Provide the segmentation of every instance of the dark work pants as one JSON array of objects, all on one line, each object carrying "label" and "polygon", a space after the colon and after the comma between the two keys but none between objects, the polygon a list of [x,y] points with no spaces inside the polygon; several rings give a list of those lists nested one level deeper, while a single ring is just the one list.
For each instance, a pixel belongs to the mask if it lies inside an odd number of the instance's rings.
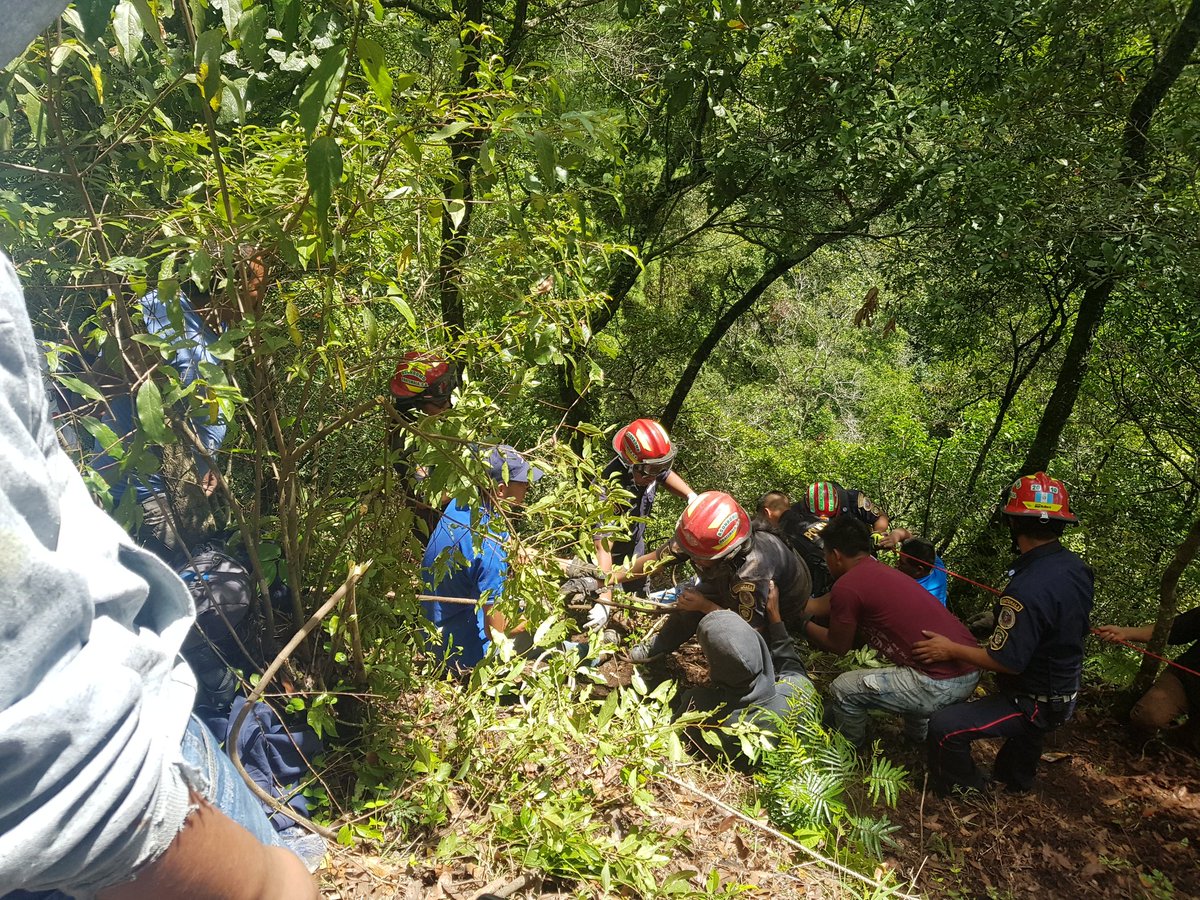
[{"label": "dark work pants", "polygon": [[987,781],[976,766],[971,754],[971,742],[984,738],[1005,738],[996,759],[993,776],[1012,791],[1027,791],[1033,786],[1045,735],[1068,720],[1073,712],[1075,703],[1044,703],[1030,697],[1003,693],[976,700],[945,707],[934,714],[930,721],[927,741],[930,784],[941,795],[957,788],[983,789]]}]

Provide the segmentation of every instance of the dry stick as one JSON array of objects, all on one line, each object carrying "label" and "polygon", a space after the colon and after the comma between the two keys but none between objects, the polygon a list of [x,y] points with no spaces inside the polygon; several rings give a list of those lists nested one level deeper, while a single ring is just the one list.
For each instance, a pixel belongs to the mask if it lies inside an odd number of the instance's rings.
[{"label": "dry stick", "polygon": [[919,852],[924,855],[924,808],[928,783],[928,772],[926,772],[924,777],[919,810],[919,835],[920,845]]},{"label": "dry stick", "polygon": [[521,875],[511,879],[503,877],[486,885],[475,895],[477,899],[489,894],[502,898],[507,897],[531,883],[531,878],[526,875]]},{"label": "dry stick", "polygon": [[248,695],[242,708],[233,723],[226,745],[227,754],[251,791],[265,803],[309,830],[329,840],[337,841],[336,833],[309,820],[282,803],[255,783],[243,766],[237,747],[237,741],[240,730],[254,705],[262,696],[267,686],[282,667],[292,653],[342,599],[373,564],[373,559],[355,567],[344,584],[315,612],[279,653],[263,674],[254,690]]},{"label": "dry stick", "polygon": [[774,828],[741,812],[708,793],[664,771],[662,776],[676,785],[701,797],[724,811],[765,832],[794,848],[810,856],[816,861],[841,873],[858,880],[878,890],[886,891],[889,895],[907,900],[921,900],[917,896],[901,893],[898,888],[890,888],[883,884],[821,855]]},{"label": "dry stick", "polygon": [[351,646],[356,675],[361,682],[365,682],[366,678],[364,656],[357,610],[356,593],[357,578],[355,576],[356,567],[352,562],[347,583],[349,587],[347,593],[347,618],[351,632]]}]

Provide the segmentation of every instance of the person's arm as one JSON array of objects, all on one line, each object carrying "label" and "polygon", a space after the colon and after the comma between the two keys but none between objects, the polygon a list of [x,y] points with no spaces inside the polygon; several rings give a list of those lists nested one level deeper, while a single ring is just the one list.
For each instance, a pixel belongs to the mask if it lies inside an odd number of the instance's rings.
[{"label": "person's arm", "polygon": [[804,609],[804,614],[812,618],[817,619],[828,620],[831,609],[830,599],[832,595],[828,592],[822,595],[810,597]]},{"label": "person's arm", "polygon": [[526,624],[523,620],[511,625],[506,618],[494,605],[503,595],[508,573],[508,557],[506,548],[499,536],[490,535],[484,539],[476,582],[476,588],[480,597],[484,597],[483,609],[485,626],[490,631],[496,631],[509,637],[525,630]]},{"label": "person's arm", "polygon": [[594,541],[597,565],[603,577],[603,588],[597,595],[599,600],[611,602],[613,595],[611,585],[614,581],[613,560],[611,549],[611,540],[605,537],[597,536]]},{"label": "person's arm", "polygon": [[1097,636],[1102,640],[1109,642],[1123,641],[1127,642],[1146,643],[1151,639],[1154,628],[1154,624],[1137,627],[1125,627],[1113,625],[1101,625],[1096,630]]},{"label": "person's arm", "polygon": [[663,486],[670,492],[681,499],[690,500],[695,494],[691,487],[682,478],[677,472],[671,470],[663,482]]},{"label": "person's arm", "polygon": [[922,630],[927,639],[913,643],[912,651],[915,658],[921,663],[928,664],[946,661],[958,661],[980,668],[1004,674],[1020,674],[997,662],[986,648],[961,644],[935,632]]},{"label": "person's arm", "polygon": [[819,648],[840,656],[845,654],[853,648],[857,628],[853,623],[831,621],[828,628],[809,621],[803,627],[804,633],[808,640]]},{"label": "person's arm", "polygon": [[161,900],[193,900],[197,898],[221,898],[227,900],[316,900],[319,896],[316,884],[299,858],[286,848],[264,846],[252,834],[193,793],[191,800],[196,806],[180,832],[161,857],[141,871],[133,881],[102,890],[97,895],[98,900],[140,900],[149,896]]},{"label": "person's arm", "polygon": [[656,563],[665,556],[672,555],[671,542],[668,541],[657,549],[638,557],[628,567],[612,570],[611,582],[618,584],[645,576],[649,571],[652,563]]},{"label": "person's arm", "polygon": [[807,676],[806,670],[796,649],[794,641],[783,622],[779,606],[779,593],[777,584],[772,579],[769,583],[765,612],[767,624],[767,639],[768,647],[776,672],[777,677],[796,674]]},{"label": "person's arm", "polygon": [[677,602],[677,608],[684,611],[697,612],[704,614],[722,609],[720,605],[693,588],[687,588],[680,593]]}]

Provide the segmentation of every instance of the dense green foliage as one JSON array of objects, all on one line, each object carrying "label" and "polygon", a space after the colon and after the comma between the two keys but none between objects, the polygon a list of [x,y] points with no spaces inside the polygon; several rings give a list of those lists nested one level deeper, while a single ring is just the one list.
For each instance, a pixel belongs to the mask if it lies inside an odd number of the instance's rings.
[{"label": "dense green foliage", "polygon": [[[386,461],[388,432],[405,428],[431,474],[426,491],[468,496],[481,475],[472,442],[507,441],[528,449],[549,473],[522,520],[513,586],[536,627],[550,614],[552,555],[587,555],[604,506],[594,485],[612,427],[639,415],[665,416],[682,448],[678,468],[696,489],[726,488],[749,507],[760,492],[830,477],[865,491],[902,524],[939,542],[949,566],[995,581],[1008,557],[987,538],[996,495],[1028,463],[1066,480],[1083,523],[1069,538],[1098,571],[1097,621],[1140,622],[1158,617],[1158,579],[1198,512],[1196,298],[1200,258],[1198,67],[1168,71],[1194,14],[1167,2],[777,2],[408,0],[87,0],[0,77],[0,242],[18,263],[57,377],[94,405],[80,409],[76,427],[108,447],[120,442],[98,422],[101,393],[73,361],[103,351],[106,373],[136,390],[139,427],[121,462],[130,472],[156,469],[159,445],[192,446],[191,418],[220,413],[232,424],[216,513],[242,531],[263,585],[284,576],[298,621],[338,587],[356,562],[375,561],[358,593],[358,616],[331,619],[308,673],[330,691],[362,675],[392,691],[411,687],[416,609],[416,524]],[[217,346],[221,361],[185,391],[160,363],[168,348],[142,335],[135,300],[154,287],[167,297],[188,283],[214,291],[238,321]],[[398,354],[414,347],[452,355],[466,374],[453,411],[415,426],[394,421],[382,400]],[[397,752],[412,784],[389,824],[430,826],[450,767],[481,791],[496,791],[460,752],[474,741],[461,733],[437,747],[414,735]],[[837,817],[787,807],[787,768],[824,737],[795,731],[767,776],[777,821],[792,829],[829,828]],[[550,818],[495,818],[509,846],[556,847],[548,830],[588,828],[582,787]],[[626,860],[620,877],[589,857],[533,860],[564,875],[646,889],[644,861]],[[262,302],[246,291],[242,244],[269,252],[272,285]],[[666,536],[680,508],[668,498],[657,505],[650,538]],[[352,671],[349,628],[362,634],[367,667]],[[861,820],[856,840],[872,851],[886,833]],[[984,607],[988,598],[968,588],[955,600],[961,613]],[[582,703],[577,714],[615,720],[610,704]],[[501,752],[529,755],[537,739],[527,734]],[[1177,602],[1188,605],[1198,585],[1185,571]],[[356,787],[355,803],[383,801]]]}]

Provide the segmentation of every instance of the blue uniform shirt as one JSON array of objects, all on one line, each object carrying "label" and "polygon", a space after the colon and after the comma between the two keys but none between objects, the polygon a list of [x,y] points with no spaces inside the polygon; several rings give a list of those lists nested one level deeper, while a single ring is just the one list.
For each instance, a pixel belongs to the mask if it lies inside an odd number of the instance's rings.
[{"label": "blue uniform shirt", "polygon": [[[200,363],[219,365],[220,361],[207,349],[219,338],[205,324],[182,293],[178,295],[179,310],[174,323],[167,304],[160,299],[157,291],[150,291],[141,300],[144,322],[147,333],[171,342],[167,363],[178,373],[182,385],[187,387],[201,376]],[[123,440],[134,431],[133,397],[125,393],[111,400],[102,421]],[[97,441],[93,448],[97,455],[93,466],[110,484],[114,506],[119,503],[127,487],[127,481],[119,476],[119,461]],[[221,418],[214,422],[205,416],[192,419],[192,426],[204,447],[211,453],[220,448],[226,435],[227,423]],[[166,490],[161,473],[156,472],[135,480],[134,484],[139,504]],[[209,470],[203,458],[196,457],[198,472],[202,476]],[[183,335],[179,334],[176,324],[183,324]]]},{"label": "blue uniform shirt", "polygon": [[[503,541],[507,533],[490,530],[491,510],[484,504],[478,511],[478,521],[472,529],[473,510],[454,501],[444,511],[431,536],[424,555],[422,575],[426,593],[444,597],[484,599],[487,607],[501,596],[507,572],[507,556]],[[441,642],[436,651],[440,659],[454,662],[463,667],[472,667],[482,660],[490,644],[483,607],[423,601],[422,605],[426,616],[441,631]],[[437,582],[439,570],[448,569]]]},{"label": "blue uniform shirt", "polygon": [[947,603],[948,576],[944,569],[944,561],[935,554],[934,565],[929,574],[917,580],[919,584],[938,600],[944,607]]},{"label": "blue uniform shirt", "polygon": [[987,646],[992,659],[1019,674],[998,676],[998,685],[1008,693],[1053,696],[1068,695],[1079,690],[1085,638],[1089,631],[1094,594],[1094,573],[1078,556],[1056,541],[1035,548],[1021,555],[1010,571],[1010,580],[995,608],[996,626]]}]

